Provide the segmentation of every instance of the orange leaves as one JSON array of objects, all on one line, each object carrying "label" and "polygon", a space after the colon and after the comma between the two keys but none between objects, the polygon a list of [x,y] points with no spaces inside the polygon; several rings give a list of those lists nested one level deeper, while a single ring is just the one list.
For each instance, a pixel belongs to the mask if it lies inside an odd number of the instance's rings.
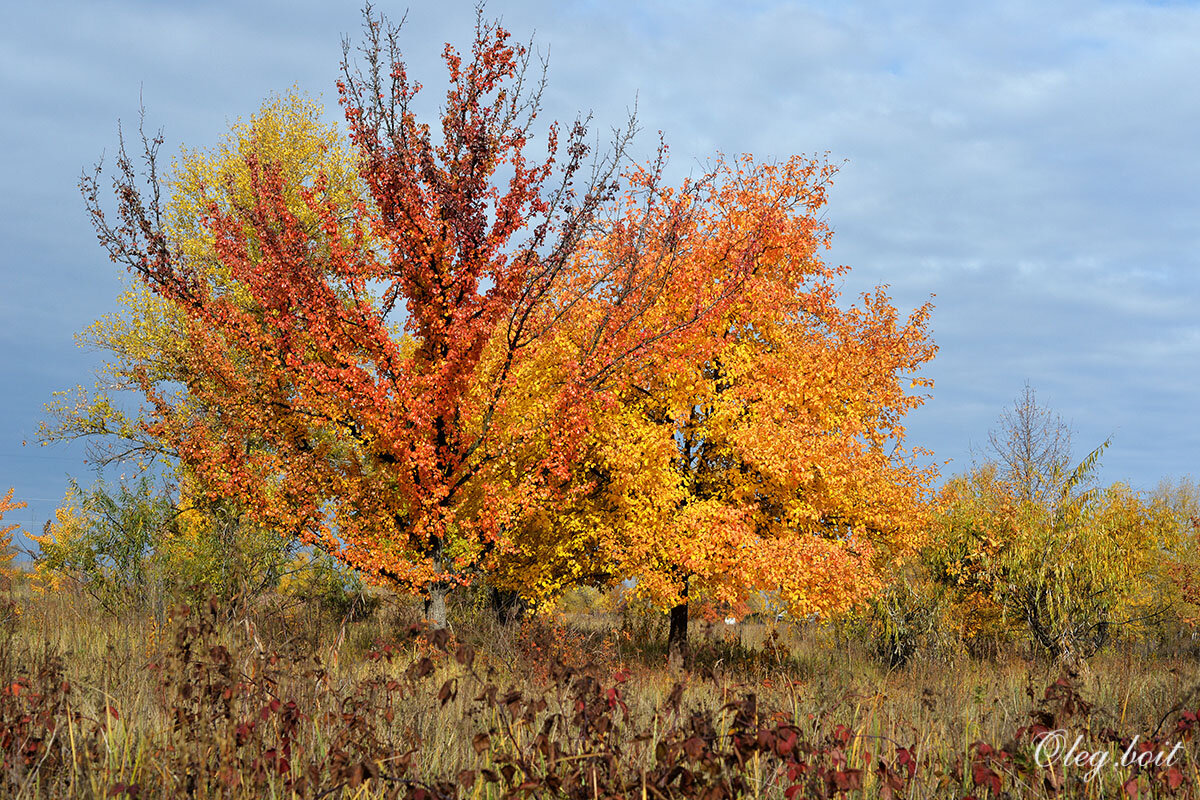
[{"label": "orange leaves", "polygon": [[[795,157],[782,166],[756,165],[748,155],[734,162],[719,160],[707,176],[676,189],[661,187],[658,168],[638,168],[629,176],[630,188],[602,231],[584,242],[578,279],[596,299],[590,329],[600,329],[585,343],[590,371],[607,377],[617,369],[657,370],[680,358],[703,362],[730,316],[746,317],[757,307],[780,307],[789,289],[817,272],[828,272],[814,255],[827,242],[828,230],[814,218],[795,211],[821,206],[832,169],[826,164]],[[633,328],[641,335],[631,350],[626,332]],[[595,346],[604,336],[608,334],[608,348]]]},{"label": "orange leaves", "polygon": [[[830,234],[817,218],[832,171],[825,163],[794,158],[782,166],[759,165],[746,157],[719,165],[701,183],[678,190],[643,191],[640,204],[630,198],[606,236],[589,241],[585,264],[590,274],[643,257],[650,282],[613,300],[635,304],[656,296],[642,324],[667,326],[695,315],[695,323],[675,336],[649,342],[639,356],[615,370],[618,404],[602,411],[614,424],[597,423],[590,447],[601,480],[588,500],[567,515],[587,518],[603,532],[578,544],[605,549],[620,575],[637,576],[637,590],[665,607],[679,602],[686,581],[697,591],[732,604],[758,590],[775,590],[797,614],[843,609],[877,589],[889,561],[919,543],[933,469],[921,467],[903,445],[903,415],[926,399],[907,390],[930,384],[913,373],[933,356],[927,304],[903,320],[881,288],[850,309],[838,306],[835,279],[844,270],[828,268],[818,257]],[[651,186],[653,175],[635,172],[634,185]],[[669,292],[654,289],[659,280],[670,283]]]},{"label": "orange leaves", "polygon": [[341,157],[301,170],[289,155],[307,150],[269,125],[250,129],[214,166],[193,157],[176,177],[187,200],[161,229],[155,174],[145,197],[125,157],[116,187],[124,225],[107,226],[92,180],[84,186],[101,241],[169,309],[177,336],[169,378],[184,391],[172,396],[146,370],[136,373],[155,413],[145,428],[192,469],[209,492],[239,499],[263,524],[322,548],[383,581],[437,592],[487,568],[500,581],[547,596],[572,582],[637,576],[645,590],[668,597],[689,574],[729,600],[764,582],[822,587],[815,601],[794,590],[797,605],[841,604],[867,584],[877,555],[905,545],[929,479],[900,447],[902,414],[921,402],[898,383],[932,355],[925,307],[902,322],[882,291],[846,311],[837,306],[836,269],[819,259],[831,235],[819,216],[834,169],[823,160],[795,157],[778,164],[718,158],[708,175],[673,188],[662,184],[664,157],[621,173],[631,126],[594,165],[585,126],[550,127],[545,158],[530,157],[538,97],[525,93],[527,54],[501,27],[480,19],[469,54],[445,49],[450,81],[437,136],[412,110],[416,91],[383,20],[367,20],[366,75],[347,66],[339,88],[358,169],[350,175]]}]

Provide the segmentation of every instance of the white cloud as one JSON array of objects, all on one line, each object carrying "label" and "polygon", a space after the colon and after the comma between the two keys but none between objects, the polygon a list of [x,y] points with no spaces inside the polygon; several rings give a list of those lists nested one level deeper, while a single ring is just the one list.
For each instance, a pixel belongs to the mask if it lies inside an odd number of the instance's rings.
[{"label": "white cloud", "polygon": [[[501,15],[520,40],[537,30],[537,45],[552,54],[545,117],[567,119],[594,110],[599,131],[618,124],[636,100],[643,125],[642,152],[648,154],[661,127],[671,145],[676,175],[692,171],[717,150],[775,158],[827,151],[842,167],[827,215],[837,232],[830,260],[853,265],[846,295],[886,281],[899,304],[912,307],[937,294],[934,330],[941,348],[934,401],[914,418],[911,437],[961,464],[1027,377],[1080,426],[1081,444],[1119,431],[1105,474],[1150,486],[1162,475],[1196,472],[1192,414],[1200,388],[1195,308],[1200,307],[1200,161],[1193,142],[1200,127],[1200,96],[1190,88],[1200,70],[1200,8],[1117,2],[912,3],[895,6],[850,2],[664,3],[557,3],[550,0],[493,0],[487,12]],[[265,94],[297,83],[333,104],[342,32],[358,33],[360,16],[355,3],[176,4],[59,2],[21,6],[0,35],[0,83],[8,122],[0,136],[7,190],[0,198],[5,324],[13,330],[47,326],[48,296],[63,304],[62,329],[39,334],[36,359],[86,369],[90,362],[71,352],[72,331],[111,307],[111,277],[91,241],[74,186],[78,171],[114,142],[115,119],[132,120],[142,84],[151,123],[164,125],[170,142],[212,142],[234,117],[251,113]],[[403,41],[416,77],[426,83],[422,109],[434,111],[442,94],[441,42],[467,43],[474,4],[463,1],[412,8]],[[0,426],[27,430],[37,407],[0,400]],[[60,387],[48,378],[29,397]]]}]

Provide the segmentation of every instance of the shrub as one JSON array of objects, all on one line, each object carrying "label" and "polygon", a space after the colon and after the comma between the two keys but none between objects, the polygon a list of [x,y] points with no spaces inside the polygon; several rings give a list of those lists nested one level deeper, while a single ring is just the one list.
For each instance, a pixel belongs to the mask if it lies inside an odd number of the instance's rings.
[{"label": "shrub", "polygon": [[63,506],[56,510],[55,521],[48,522],[43,535],[31,537],[40,546],[37,559],[38,570],[53,582],[72,579],[110,610],[144,602],[150,595],[153,580],[148,565],[149,559],[174,517],[174,509],[163,497],[153,494],[149,478],[144,478],[132,487],[122,483],[115,494],[102,481],[84,493],[74,481],[68,489]]},{"label": "shrub", "polygon": [[296,547],[276,533],[246,523],[236,507],[227,501],[193,498],[184,490],[177,502],[168,489],[157,489],[145,475],[134,484],[123,483],[114,489],[101,480],[85,491],[72,481],[63,502],[40,536],[29,537],[37,544],[36,569],[43,588],[53,588],[70,581],[81,587],[111,611],[154,602],[161,611],[168,598],[184,596],[194,599],[214,596],[233,606],[276,585]]},{"label": "shrub", "polygon": [[1061,482],[1055,494],[1042,499],[1025,497],[989,465],[949,482],[944,493],[942,510],[934,523],[933,547],[926,556],[935,576],[965,601],[973,600],[983,612],[994,602],[1003,623],[1022,625],[1038,647],[1053,658],[1072,662],[1089,657],[1103,647],[1118,626],[1139,627],[1165,609],[1165,594],[1160,565],[1163,552],[1170,549],[1179,532],[1173,516],[1164,507],[1118,483],[1104,489],[1081,488],[1097,461],[1102,448],[1095,451]]},{"label": "shrub", "polygon": [[307,552],[297,553],[284,571],[278,587],[280,593],[308,605],[315,605],[339,618],[357,620],[370,616],[379,605],[378,598],[370,594],[357,573],[324,554]]},{"label": "shrub", "polygon": [[297,545],[273,531],[249,521],[234,502],[221,499],[211,500],[189,490],[185,482],[176,505],[177,513],[173,524],[155,545],[155,565],[172,594],[186,593],[193,601],[215,596],[226,604],[240,604],[269,590],[276,588],[296,553]]},{"label": "shrub", "polygon": [[867,601],[869,619],[867,624],[873,648],[877,655],[892,668],[901,667],[922,650],[933,651],[947,633],[948,622],[945,617],[945,589],[935,582],[921,563],[901,564],[898,577],[879,593]]}]

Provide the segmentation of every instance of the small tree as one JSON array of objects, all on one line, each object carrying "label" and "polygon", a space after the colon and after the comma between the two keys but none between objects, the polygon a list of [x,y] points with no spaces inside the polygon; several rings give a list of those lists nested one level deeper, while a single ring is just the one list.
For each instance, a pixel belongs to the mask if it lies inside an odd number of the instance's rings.
[{"label": "small tree", "polygon": [[1076,663],[1100,650],[1119,626],[1146,622],[1163,608],[1153,578],[1163,551],[1170,548],[1178,529],[1170,513],[1122,484],[1081,490],[1092,475],[1106,442],[1061,479],[1055,495],[1029,499],[1024,485],[1002,480],[997,466],[986,465],[950,482],[944,491],[942,510],[936,522],[932,539],[936,548],[930,559],[938,576],[964,593],[982,593],[999,606],[1009,621],[1023,625],[1038,646],[1056,660]]},{"label": "small tree", "polygon": [[1072,432],[1060,415],[1038,402],[1036,390],[1026,381],[1022,392],[1014,401],[1012,406],[1002,412],[997,424],[988,434],[989,448],[999,467],[999,477],[1015,488],[1021,498],[1039,503],[1046,502],[1061,489],[1069,474]]},{"label": "small tree", "polygon": [[35,559],[39,570],[44,574],[71,578],[109,610],[115,612],[127,606],[141,604],[152,596],[155,582],[149,566],[156,544],[165,537],[165,530],[173,521],[173,506],[164,498],[154,493],[148,478],[144,478],[131,487],[123,484],[115,492],[99,480],[89,491],[83,491],[73,482],[68,490],[62,507],[56,511],[55,520],[48,523],[43,534],[29,537],[40,547]]},{"label": "small tree", "polygon": [[40,534],[29,537],[39,547],[35,559],[37,571],[49,586],[72,581],[113,612],[154,601],[161,612],[170,598],[197,592],[204,599],[215,596],[232,607],[275,586],[294,554],[294,547],[281,548],[278,536],[249,528],[242,516],[218,501],[215,507],[185,490],[181,498],[155,486],[147,475],[136,481],[113,488],[100,479],[87,491],[72,482],[62,504]]},{"label": "small tree", "polygon": [[1153,501],[1171,515],[1178,533],[1172,546],[1163,552],[1161,563],[1161,578],[1177,620],[1194,630],[1200,623],[1200,485],[1190,478],[1173,480],[1163,479],[1152,493]]},{"label": "small tree", "polygon": [[[0,527],[0,584],[11,581],[12,569],[11,565],[16,555],[16,549],[13,543],[13,533],[20,527],[16,523]],[[11,488],[0,500],[0,522],[2,522],[4,514],[10,511],[26,508],[26,503],[15,503],[12,499],[16,488]]]}]

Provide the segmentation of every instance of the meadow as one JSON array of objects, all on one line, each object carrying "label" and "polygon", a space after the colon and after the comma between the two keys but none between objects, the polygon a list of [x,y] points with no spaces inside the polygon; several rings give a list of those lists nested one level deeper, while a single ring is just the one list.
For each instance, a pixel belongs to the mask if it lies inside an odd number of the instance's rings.
[{"label": "meadow", "polygon": [[269,593],[239,607],[216,602],[108,612],[79,590],[37,591],[20,576],[10,591],[0,650],[0,795],[16,798],[484,797],[659,798],[1194,797],[1200,786],[1192,731],[1200,708],[1200,642],[1182,632],[1167,640],[1118,640],[1072,673],[1017,641],[974,656],[947,639],[923,648],[902,667],[890,669],[869,634],[847,625],[747,619],[738,624],[694,620],[692,663],[686,671],[667,667],[665,615],[620,602],[564,603],[557,610],[502,624],[480,593],[464,593],[451,606],[451,629],[429,633],[418,605],[404,596],[374,592],[370,611],[346,616]]}]

